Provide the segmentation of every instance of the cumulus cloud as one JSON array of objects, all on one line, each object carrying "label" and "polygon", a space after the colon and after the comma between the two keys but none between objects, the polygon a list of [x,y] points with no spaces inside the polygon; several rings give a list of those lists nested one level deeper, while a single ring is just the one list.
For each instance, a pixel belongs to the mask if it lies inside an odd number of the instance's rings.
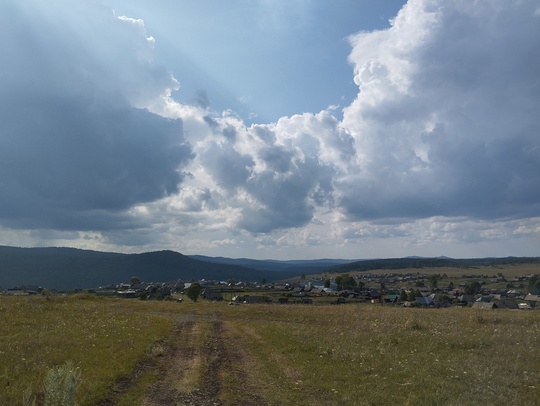
[{"label": "cumulus cloud", "polygon": [[[332,109],[284,117],[273,123],[246,124],[231,112],[212,112],[207,92],[201,90],[189,104],[179,104],[171,95],[180,85],[169,72],[152,61],[155,39],[146,33],[143,20],[119,15],[94,2],[57,2],[46,7],[39,2],[5,2],[0,5],[0,45],[5,63],[0,75],[0,186],[0,220],[2,227],[58,230],[56,241],[79,239],[83,246],[105,247],[109,244],[129,250],[129,245],[198,249],[224,249],[238,246],[278,250],[352,246],[383,239],[403,248],[433,244],[472,244],[538,235],[540,211],[540,122],[536,111],[540,103],[540,66],[538,4],[534,1],[410,0],[385,30],[352,34],[350,60],[359,94],[338,119]],[[20,241],[30,241],[31,234],[21,235]],[[370,256],[379,255],[373,246]]]},{"label": "cumulus cloud", "polygon": [[540,124],[534,111],[540,103],[540,54],[533,38],[540,38],[540,29],[534,16],[536,4],[530,1],[508,3],[504,1],[482,2],[423,0],[410,0],[399,13],[388,30],[372,33],[360,33],[349,38],[353,48],[350,57],[359,91],[358,97],[344,112],[343,124],[354,138],[360,162],[359,170],[342,179],[340,201],[344,212],[350,219],[373,219],[385,217],[423,218],[435,215],[466,216],[485,218],[520,217],[534,216],[540,214],[540,180],[536,174],[540,168],[539,142]]},{"label": "cumulus cloud", "polygon": [[539,153],[538,136],[540,124],[533,111],[540,101],[538,96],[540,59],[534,42],[522,39],[540,37],[532,2],[505,2],[473,3],[462,1],[411,0],[393,20],[391,28],[376,32],[363,32],[349,37],[352,48],[350,57],[359,91],[356,101],[344,109],[344,118],[340,122],[329,111],[284,117],[274,124],[245,126],[227,123],[230,118],[222,117],[210,122],[212,130],[198,156],[200,166],[231,198],[228,203],[242,210],[236,226],[255,233],[281,228],[307,226],[318,212],[332,210],[343,213],[345,221],[392,219],[420,219],[441,216],[491,219],[536,217],[540,212]]},{"label": "cumulus cloud", "polygon": [[0,151],[0,216],[3,223],[13,227],[72,229],[101,229],[130,226],[124,210],[137,203],[153,201],[177,192],[182,178],[181,167],[192,158],[191,149],[183,138],[182,121],[163,118],[143,108],[178,85],[172,75],[151,61],[153,39],[145,34],[143,21],[126,18],[116,18],[111,10],[92,2],[57,2],[50,4],[8,1],[0,6],[2,63],[0,83],[0,137],[2,144]]},{"label": "cumulus cloud", "polygon": [[[240,209],[237,227],[256,233],[268,232],[274,229],[304,226],[311,221],[317,207],[328,207],[333,204],[332,191],[332,179],[342,165],[342,161],[354,156],[353,140],[347,133],[339,128],[339,122],[328,113],[322,112],[317,115],[308,114],[281,119],[278,123],[247,127],[233,118],[225,117],[206,118],[205,122],[211,130],[206,132],[206,137],[193,145],[197,154],[192,172],[197,179],[209,179],[218,193],[227,197],[222,203]],[[185,120],[187,128],[191,125],[190,120]]]},{"label": "cumulus cloud", "polygon": [[[359,33],[350,37],[352,48],[350,58],[359,92],[355,101],[345,109],[342,122],[335,117],[332,110],[280,118],[276,123],[246,125],[232,114],[212,115],[204,104],[188,111],[184,105],[169,106],[168,115],[181,118],[196,156],[188,170],[194,175],[188,182],[218,199],[206,214],[212,219],[218,209],[234,213],[222,226],[257,234],[306,227],[314,228],[317,221],[336,228],[336,235],[365,235],[371,238],[411,237],[413,229],[402,225],[419,220],[438,217],[487,219],[524,218],[539,215],[539,147],[537,137],[539,124],[533,111],[538,104],[538,71],[540,60],[533,42],[522,39],[539,37],[534,8],[529,1],[510,4],[505,2],[475,3],[460,1],[410,0],[385,31]],[[285,239],[277,234],[269,238],[276,245]],[[362,228],[350,226],[364,221]],[[197,204],[197,217],[202,214]]]}]

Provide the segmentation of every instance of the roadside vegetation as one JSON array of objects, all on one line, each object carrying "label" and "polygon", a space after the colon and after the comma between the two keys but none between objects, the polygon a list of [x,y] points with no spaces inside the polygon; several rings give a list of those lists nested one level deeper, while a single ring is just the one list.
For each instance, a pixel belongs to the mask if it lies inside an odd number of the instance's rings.
[{"label": "roadside vegetation", "polygon": [[281,405],[285,404],[308,405],[431,404],[458,405],[480,404],[503,405],[509,404],[534,405],[540,403],[540,311],[482,310],[467,308],[426,309],[366,304],[318,305],[259,304],[230,306],[225,302],[196,301],[144,301],[136,299],[97,298],[91,295],[0,297],[0,404],[20,405],[30,388],[39,405],[43,403],[47,372],[67,363],[76,369],[78,380],[76,399],[78,405],[157,405],[162,404]]},{"label": "roadside vegetation", "polygon": [[30,390],[37,397],[38,405],[44,401],[44,383],[48,371],[71,361],[80,373],[77,397],[79,405],[95,405],[108,394],[119,377],[129,374],[139,362],[145,358],[152,347],[159,340],[170,335],[174,325],[174,318],[160,315],[160,303],[153,303],[152,310],[141,301],[129,301],[117,299],[103,299],[88,295],[74,295],[69,297],[53,296],[40,296],[18,297],[0,296],[0,405],[21,405],[23,392]]}]

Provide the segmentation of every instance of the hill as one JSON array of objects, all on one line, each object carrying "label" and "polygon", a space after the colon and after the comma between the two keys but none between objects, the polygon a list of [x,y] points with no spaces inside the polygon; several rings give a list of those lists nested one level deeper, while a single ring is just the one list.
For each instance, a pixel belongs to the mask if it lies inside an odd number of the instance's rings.
[{"label": "hill", "polygon": [[0,246],[0,288],[7,288],[24,285],[35,285],[60,290],[68,290],[78,288],[93,288],[110,284],[129,281],[131,276],[138,276],[141,280],[161,282],[181,279],[186,281],[203,279],[214,280],[224,280],[233,279],[247,281],[259,281],[263,279],[270,281],[297,276],[302,272],[286,271],[278,273],[270,270],[259,270],[232,264],[215,263],[197,260],[173,251],[161,251],[136,254],[125,254],[93,251],[70,248],[21,248]]},{"label": "hill", "polygon": [[235,258],[237,259],[222,257],[211,257],[200,255],[192,255],[191,258],[207,262],[239,265],[263,271],[275,271],[279,272],[288,271],[299,274],[303,273],[308,274],[318,273],[329,268],[357,261],[359,260],[334,259],[299,260],[285,260],[285,261],[266,259],[267,260],[257,260],[245,258]]},{"label": "hill", "polygon": [[69,248],[21,248],[0,246],[0,288],[10,288],[23,285],[41,286],[53,289],[64,290],[94,288],[115,283],[126,282],[133,276],[137,276],[142,280],[148,282],[159,282],[179,280],[225,280],[232,279],[253,282],[265,279],[269,282],[297,277],[303,274],[315,274],[325,272],[342,273],[383,269],[391,269],[452,267],[465,268],[483,266],[528,263],[540,263],[540,258],[522,258],[512,257],[502,258],[456,259],[443,257],[433,258],[422,258],[416,257],[354,261],[333,259],[282,261],[268,260],[235,259],[220,257],[188,256],[172,251],[160,251],[137,254],[126,254],[94,251]]},{"label": "hill", "polygon": [[492,266],[518,264],[533,263],[540,263],[540,257],[517,257],[456,259],[445,257],[428,258],[416,257],[407,257],[405,258],[377,259],[358,261],[330,268],[328,271],[338,273],[370,271],[374,270],[383,269],[393,270],[400,269],[407,269],[438,268],[442,267],[463,268],[468,268],[484,266]]}]

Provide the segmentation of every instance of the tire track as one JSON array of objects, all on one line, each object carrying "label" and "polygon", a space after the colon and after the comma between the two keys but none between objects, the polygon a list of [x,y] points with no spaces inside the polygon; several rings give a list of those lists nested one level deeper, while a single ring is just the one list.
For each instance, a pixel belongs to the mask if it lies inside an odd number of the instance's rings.
[{"label": "tire track", "polygon": [[[144,374],[150,370],[157,370],[160,377],[166,375],[178,370],[177,365],[179,360],[183,360],[183,365],[190,362],[188,361],[194,357],[194,352],[192,346],[188,345],[179,345],[183,342],[189,342],[192,338],[195,325],[192,314],[187,316],[178,322],[171,336],[166,339],[158,341],[149,352],[147,358],[137,364],[128,376],[124,376],[117,380],[114,388],[109,396],[98,404],[98,406],[114,406],[118,404],[118,399],[123,395],[129,392],[138,382]],[[159,387],[157,390],[158,398],[162,396]],[[155,389],[151,386],[147,391],[151,392]],[[160,405],[169,403],[156,403]],[[143,404],[148,404],[143,401]],[[147,403],[150,405],[154,403]]]},{"label": "tire track", "polygon": [[140,405],[147,406],[224,406],[228,405],[263,406],[267,403],[256,394],[248,376],[252,362],[243,347],[243,340],[227,326],[219,312],[215,312],[210,315],[198,315],[194,312],[178,322],[171,337],[156,344],[147,359],[138,364],[129,375],[118,380],[115,389],[105,401],[101,402],[98,406],[116,406],[121,397],[135,387],[142,376],[150,370],[158,376],[157,380],[145,389]]}]

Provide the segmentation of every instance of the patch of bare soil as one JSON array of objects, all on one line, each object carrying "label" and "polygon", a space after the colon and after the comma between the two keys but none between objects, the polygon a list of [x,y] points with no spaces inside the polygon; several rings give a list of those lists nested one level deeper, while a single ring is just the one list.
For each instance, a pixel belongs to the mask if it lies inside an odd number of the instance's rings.
[{"label": "patch of bare soil", "polygon": [[195,366],[196,350],[194,342],[196,325],[194,320],[191,318],[182,323],[176,330],[159,364],[159,376],[158,381],[147,389],[142,404],[146,406],[175,405],[184,405],[183,399],[182,382],[188,380],[188,375],[193,373]]},{"label": "patch of bare soil", "polygon": [[[174,400],[178,403],[162,403],[167,404],[198,406],[223,406],[231,404],[249,406],[265,406],[264,400],[250,392],[246,377],[245,358],[241,356],[241,352],[238,343],[234,342],[225,332],[224,323],[217,313],[210,321],[210,331],[203,343],[199,353],[202,366],[202,386],[197,390],[181,394]],[[220,399],[221,392],[233,392],[235,400],[225,401]],[[224,381],[224,377],[234,372],[234,380],[228,379]],[[232,393],[227,393],[226,397],[230,398]],[[224,389],[223,385],[228,385]]]}]

